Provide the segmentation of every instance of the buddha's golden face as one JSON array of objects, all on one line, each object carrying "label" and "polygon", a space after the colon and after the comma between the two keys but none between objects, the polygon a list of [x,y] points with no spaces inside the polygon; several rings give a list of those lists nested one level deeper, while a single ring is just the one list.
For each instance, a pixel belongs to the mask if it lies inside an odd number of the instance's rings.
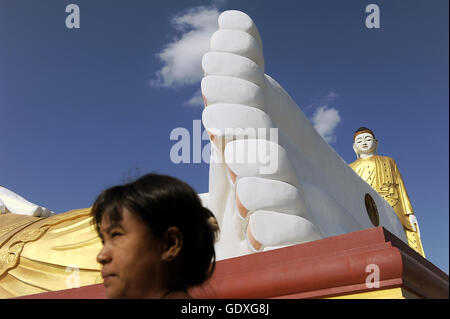
[{"label": "buddha's golden face", "polygon": [[360,154],[372,154],[375,152],[377,144],[375,139],[372,134],[368,133],[361,133],[356,136],[354,143],[354,147],[357,153]]}]

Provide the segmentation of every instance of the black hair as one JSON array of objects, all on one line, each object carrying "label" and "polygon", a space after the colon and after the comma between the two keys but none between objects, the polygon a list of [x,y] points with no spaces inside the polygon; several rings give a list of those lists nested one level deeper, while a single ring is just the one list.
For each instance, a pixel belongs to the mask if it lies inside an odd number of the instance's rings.
[{"label": "black hair", "polygon": [[215,267],[215,255],[214,244],[218,229],[217,223],[211,211],[203,206],[199,196],[187,183],[170,176],[151,173],[139,178],[133,182],[127,184],[115,186],[105,190],[98,196],[90,211],[98,233],[102,219],[106,217],[112,222],[121,222],[124,207],[141,218],[149,229],[151,234],[157,239],[161,240],[167,229],[172,226],[177,226],[182,236],[182,245],[181,252],[169,266],[171,281],[171,290],[179,289],[184,290],[190,287],[201,284],[211,276]]},{"label": "black hair", "polygon": [[358,128],[354,133],[353,138],[354,140],[358,132],[366,132],[370,133],[373,137],[374,139],[376,138],[374,132],[370,129],[366,127],[362,127]]}]

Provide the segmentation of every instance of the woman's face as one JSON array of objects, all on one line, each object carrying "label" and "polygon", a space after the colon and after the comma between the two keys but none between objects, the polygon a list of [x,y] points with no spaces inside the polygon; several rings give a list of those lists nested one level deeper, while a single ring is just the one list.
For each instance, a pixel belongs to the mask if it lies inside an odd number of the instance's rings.
[{"label": "woman's face", "polygon": [[164,283],[163,262],[161,258],[162,250],[162,244],[158,241],[153,239],[148,228],[142,220],[136,215],[124,208],[121,222],[113,223],[107,218],[103,217],[100,226],[100,236],[104,245],[97,257],[97,261],[102,265],[102,275],[106,292],[107,298],[158,298],[165,293]]}]

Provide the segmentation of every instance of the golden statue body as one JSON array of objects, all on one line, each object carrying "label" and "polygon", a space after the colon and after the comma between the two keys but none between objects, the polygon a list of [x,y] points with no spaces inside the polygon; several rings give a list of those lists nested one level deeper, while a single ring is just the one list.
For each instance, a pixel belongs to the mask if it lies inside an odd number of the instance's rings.
[{"label": "golden statue body", "polygon": [[404,228],[409,246],[425,257],[425,254],[421,242],[417,219],[416,218],[400,172],[395,162],[392,158],[375,154],[378,144],[374,134],[371,130],[362,127],[354,134],[354,149],[358,157],[358,159],[349,165],[356,173],[382,196],[394,209]]},{"label": "golden statue body", "polygon": [[8,298],[45,292],[79,287],[103,282],[100,274],[101,268],[95,258],[103,246],[97,234],[88,208],[75,210],[44,218],[7,213],[0,215],[0,298]]}]

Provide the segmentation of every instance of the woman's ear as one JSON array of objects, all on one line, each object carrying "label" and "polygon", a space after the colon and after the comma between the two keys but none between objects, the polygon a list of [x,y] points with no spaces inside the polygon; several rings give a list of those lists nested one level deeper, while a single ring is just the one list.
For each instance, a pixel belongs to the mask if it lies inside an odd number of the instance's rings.
[{"label": "woman's ear", "polygon": [[175,259],[180,253],[182,249],[183,244],[183,240],[182,235],[179,229],[175,226],[170,226],[166,231],[163,237],[163,242],[164,240],[162,255],[161,257],[163,261],[171,261]]}]

